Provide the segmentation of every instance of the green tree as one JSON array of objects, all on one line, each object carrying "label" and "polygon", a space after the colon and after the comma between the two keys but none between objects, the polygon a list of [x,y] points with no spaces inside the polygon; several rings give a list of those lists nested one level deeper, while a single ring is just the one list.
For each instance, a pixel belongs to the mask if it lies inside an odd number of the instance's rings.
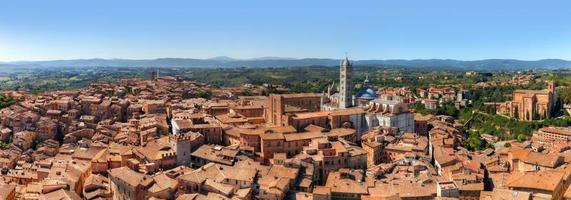
[{"label": "green tree", "polygon": [[32,149],[36,150],[39,146],[40,147],[43,142],[43,139],[41,137],[37,136],[33,138],[32,141]]},{"label": "green tree", "polygon": [[525,141],[527,137],[523,134],[519,134],[518,136],[517,134],[517,141],[521,142]]},{"label": "green tree", "polygon": [[466,139],[464,143],[464,147],[470,150],[475,151],[473,150],[478,151],[484,149],[488,147],[491,147],[491,145],[489,144],[484,140],[480,137],[480,133],[477,131],[470,131],[469,134],[468,138]]},{"label": "green tree", "polygon": [[210,99],[212,94],[210,92],[206,91],[200,91],[196,93],[196,96],[200,98]]},{"label": "green tree", "polygon": [[11,106],[12,105],[18,102],[17,101],[15,98],[3,96],[0,96],[0,109]]}]

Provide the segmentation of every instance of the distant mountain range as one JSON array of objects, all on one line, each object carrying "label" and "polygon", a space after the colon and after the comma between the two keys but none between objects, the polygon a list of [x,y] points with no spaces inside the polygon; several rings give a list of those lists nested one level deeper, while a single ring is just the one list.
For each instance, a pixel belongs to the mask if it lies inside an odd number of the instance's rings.
[{"label": "distant mountain range", "polygon": [[[0,63],[0,67],[102,67],[182,67],[221,68],[244,67],[287,67],[310,66],[336,66],[340,64],[340,59],[314,58],[305,58],[301,59],[277,57],[265,57],[250,59],[236,59],[224,56],[206,59],[176,58],[164,58],[143,60],[123,59],[86,59],[64,60],[4,62]],[[389,66],[419,68],[451,68],[462,69],[485,70],[513,70],[539,68],[546,69],[554,69],[571,68],[571,61],[559,59],[547,59],[531,61],[508,59],[492,59],[468,61],[445,59],[418,59],[412,60],[391,59],[387,60],[356,60],[353,62],[355,66]]]}]

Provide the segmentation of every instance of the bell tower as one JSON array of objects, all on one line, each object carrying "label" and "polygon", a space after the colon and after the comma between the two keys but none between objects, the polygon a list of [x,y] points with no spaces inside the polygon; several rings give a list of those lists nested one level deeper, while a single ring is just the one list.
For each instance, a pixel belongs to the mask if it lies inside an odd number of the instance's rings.
[{"label": "bell tower", "polygon": [[555,93],[555,87],[556,89],[554,81],[549,81],[547,82],[548,86],[548,90],[553,94]]},{"label": "bell tower", "polygon": [[343,109],[344,108],[352,107],[353,104],[352,95],[353,86],[352,81],[352,65],[346,56],[345,59],[341,61],[340,68],[340,75],[339,96],[339,108]]}]

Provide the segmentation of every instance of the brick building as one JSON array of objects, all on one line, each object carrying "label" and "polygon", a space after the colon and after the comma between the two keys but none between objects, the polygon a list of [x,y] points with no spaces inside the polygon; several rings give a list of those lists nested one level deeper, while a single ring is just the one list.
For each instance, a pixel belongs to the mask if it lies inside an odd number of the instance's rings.
[{"label": "brick building", "polygon": [[551,116],[551,112],[555,102],[556,96],[555,86],[554,82],[550,81],[549,80],[547,89],[541,90],[516,90],[513,94],[513,100],[506,102],[500,106],[500,112],[505,113],[514,118],[527,121],[534,120],[538,120],[548,118]]}]

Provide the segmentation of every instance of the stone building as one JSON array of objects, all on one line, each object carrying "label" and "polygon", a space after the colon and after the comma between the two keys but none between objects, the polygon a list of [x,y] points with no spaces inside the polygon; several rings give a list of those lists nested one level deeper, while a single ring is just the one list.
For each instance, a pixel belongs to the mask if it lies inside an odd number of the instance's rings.
[{"label": "stone building", "polygon": [[353,107],[355,108],[341,109],[330,111],[313,112],[299,113],[289,115],[285,125],[294,127],[298,132],[303,130],[310,125],[318,126],[329,130],[333,129],[342,128],[349,128],[354,129],[356,133],[355,138],[355,142],[359,140],[362,134],[369,130],[370,126],[365,119],[366,112],[361,108]]},{"label": "stone building", "polygon": [[566,184],[565,175],[565,171],[561,170],[548,170],[550,171],[539,172],[535,172],[513,173],[507,178],[505,185],[508,189],[516,191],[528,192],[531,193],[532,199],[562,199],[565,192]]},{"label": "stone building", "polygon": [[268,99],[268,109],[267,113],[265,117],[267,123],[273,126],[285,126],[288,114],[298,113],[305,112],[311,112],[320,110],[321,95],[316,93],[300,93],[296,94],[271,94]]},{"label": "stone building", "polygon": [[267,133],[261,136],[261,158],[266,161],[269,159],[273,158],[274,154],[279,153],[285,153],[289,157],[299,154],[303,149],[311,144],[312,140],[319,138],[342,139],[347,141],[354,142],[355,138],[355,133],[354,129],[339,128],[330,130],[326,130],[320,127],[311,124],[304,132],[284,134],[282,133]]},{"label": "stone building", "polygon": [[215,118],[207,114],[191,114],[184,117],[175,117],[171,119],[172,131],[172,135],[177,135],[186,132],[190,131],[197,132],[203,135],[205,139],[205,143],[216,144],[222,144],[222,126],[217,122]]},{"label": "stone building", "polygon": [[566,142],[571,141],[571,128],[567,127],[544,127],[539,129],[536,135],[540,137],[545,140],[552,141],[561,141]]},{"label": "stone building", "polygon": [[192,152],[199,148],[204,142],[204,137],[202,134],[195,132],[189,132],[176,135],[169,135],[169,143],[174,149],[176,153],[176,161],[177,165],[185,165],[187,166],[191,164],[191,156]]},{"label": "stone building", "polygon": [[268,111],[266,115],[266,122],[271,125],[276,126],[283,126],[287,118],[286,114],[292,113],[307,112],[318,111],[320,108],[321,98],[321,94],[311,93],[302,93],[298,94],[271,94],[268,99]]},{"label": "stone building", "polygon": [[144,101],[142,109],[145,114],[164,113],[166,112],[165,101],[163,100],[146,100],[148,101]]},{"label": "stone building", "polygon": [[365,169],[367,165],[367,152],[358,146],[350,145],[353,144],[344,140],[332,141],[325,138],[314,138],[308,146],[304,147],[302,152],[294,157],[298,159],[311,161],[319,179],[324,182],[330,172],[338,170],[342,168],[359,169]]},{"label": "stone building", "polygon": [[339,99],[339,108],[343,109],[345,108],[352,107],[353,105],[353,94],[352,73],[352,65],[348,59],[347,56],[342,62],[341,60],[340,69],[340,78]]},{"label": "stone building", "polygon": [[362,195],[368,195],[368,186],[364,179],[365,175],[363,170],[340,169],[339,171],[331,172],[328,176],[325,186],[331,189],[331,199],[341,199],[356,200],[361,199]]},{"label": "stone building", "polygon": [[428,152],[428,141],[426,137],[420,137],[412,133],[405,133],[400,137],[396,143],[390,143],[385,146],[384,150],[389,162],[400,160],[411,156],[413,157],[417,155],[426,155]]},{"label": "stone building", "polygon": [[370,127],[383,126],[390,127],[394,127],[398,129],[400,133],[407,132],[415,132],[414,113],[410,112],[407,105],[399,101],[391,99],[387,97],[385,98],[377,99],[370,102],[368,107],[364,108],[367,112],[365,117],[369,126]]},{"label": "stone building", "polygon": [[[255,179],[258,174],[258,170],[253,167],[241,167],[221,165],[214,163],[209,163],[197,169],[180,176],[176,179],[180,182],[179,191],[186,193],[206,193],[210,194],[215,193],[223,196],[220,198],[203,198],[206,199],[229,199],[233,196],[239,197],[236,199],[251,199],[240,194],[249,193],[255,183]],[[242,196],[245,198],[238,198]]]},{"label": "stone building", "polygon": [[388,156],[384,150],[385,144],[395,141],[396,138],[394,137],[398,131],[396,128],[384,127],[378,127],[361,136],[361,145],[363,149],[367,152],[367,166],[374,166],[384,161],[388,160]]},{"label": "stone building", "polygon": [[111,182],[111,189],[113,193],[113,199],[144,199],[146,191],[145,193],[144,181],[148,178],[144,174],[138,173],[129,169],[125,167],[118,168],[109,170],[109,178]]}]

